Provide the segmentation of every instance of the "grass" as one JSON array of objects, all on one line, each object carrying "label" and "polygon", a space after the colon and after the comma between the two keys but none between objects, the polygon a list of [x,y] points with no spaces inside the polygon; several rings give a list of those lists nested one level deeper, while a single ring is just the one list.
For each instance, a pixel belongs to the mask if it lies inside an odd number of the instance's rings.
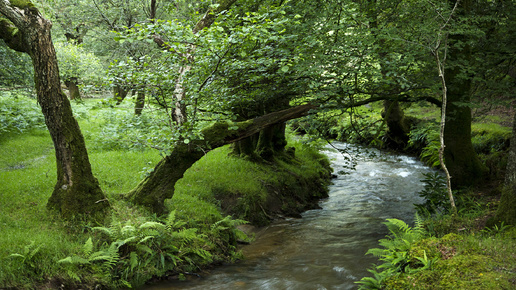
[{"label": "grass", "polygon": [[[270,190],[285,191],[290,195],[279,203],[286,210],[295,203],[291,189],[298,180],[286,177],[293,175],[318,187],[324,187],[324,179],[329,176],[327,161],[313,149],[305,148],[300,142],[290,142],[297,150],[296,158],[279,158],[277,162],[259,164],[229,156],[230,148],[224,147],[211,151],[190,169],[176,186],[176,193],[166,204],[173,216],[156,217],[146,210],[127,203],[121,196],[137,185],[161,158],[160,152],[142,147],[120,146],[116,144],[116,136],[109,134],[133,125],[129,122],[107,129],[107,124],[114,124],[119,116],[131,115],[120,108],[96,107],[98,100],[88,100],[83,104],[74,104],[76,114],[85,137],[93,172],[111,203],[112,210],[106,224],[100,225],[81,220],[65,221],[46,209],[46,203],[52,192],[56,177],[55,157],[52,142],[46,129],[28,129],[21,133],[5,133],[0,135],[0,210],[0,288],[56,288],[62,284],[69,288],[79,287],[92,288],[98,286],[112,288],[130,284],[137,286],[152,278],[174,273],[199,271],[210,263],[229,262],[239,257],[235,245],[236,239],[246,238],[234,228],[241,222],[237,218],[242,218],[262,224],[269,222],[269,217],[279,212],[269,210]],[[111,236],[102,235],[93,227],[100,226],[109,229],[139,228],[146,224],[168,224],[172,220],[174,224],[165,233],[159,227],[147,233],[142,229],[128,240],[123,231],[113,231]],[[109,246],[125,244],[119,251],[119,256],[110,256],[116,261],[109,265],[108,260],[94,260],[84,252],[85,246],[91,237],[92,253],[108,253]],[[133,126],[130,136],[136,136],[146,125]],[[79,264],[67,265],[57,262],[67,257]],[[153,239],[145,239],[145,235],[154,235]],[[229,200],[234,207],[225,207]],[[123,117],[123,122],[132,119]],[[315,195],[324,193],[313,191]],[[235,218],[227,218],[231,213]]]}]

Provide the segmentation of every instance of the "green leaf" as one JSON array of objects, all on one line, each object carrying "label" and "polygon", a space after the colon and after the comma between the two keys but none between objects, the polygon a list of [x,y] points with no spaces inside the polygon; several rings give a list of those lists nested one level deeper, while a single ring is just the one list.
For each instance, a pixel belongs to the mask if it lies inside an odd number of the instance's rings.
[{"label": "green leaf", "polygon": [[284,65],[281,69],[281,71],[285,73],[288,72],[289,68],[286,64],[285,67]]}]

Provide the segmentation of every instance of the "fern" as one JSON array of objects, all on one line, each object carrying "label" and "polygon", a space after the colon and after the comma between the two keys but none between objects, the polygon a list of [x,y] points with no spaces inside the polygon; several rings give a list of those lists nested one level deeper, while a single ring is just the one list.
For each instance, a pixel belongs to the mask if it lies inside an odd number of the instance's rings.
[{"label": "fern", "polygon": [[[199,262],[206,263],[212,262],[213,258],[207,247],[206,235],[200,234],[196,228],[185,228],[186,223],[176,219],[175,212],[171,212],[164,223],[155,221],[147,221],[140,224],[113,222],[107,227],[94,227],[94,231],[102,234],[97,242],[88,237],[79,253],[65,258],[58,261],[66,268],[69,276],[80,282],[82,271],[92,272],[96,276],[107,282],[110,286],[117,285],[128,288],[128,282],[141,283],[153,275],[162,275],[166,272],[172,270],[178,271],[175,267],[188,265],[196,267]],[[227,217],[211,227],[212,231],[233,231],[234,225],[243,222]]]},{"label": "fern", "polygon": [[[413,261],[409,254],[414,244],[426,236],[426,232],[423,227],[423,222],[417,213],[415,219],[415,227],[411,228],[408,224],[401,220],[397,219],[388,219],[384,223],[387,227],[390,233],[385,239],[378,240],[381,248],[373,248],[368,250],[366,254],[370,254],[378,258],[382,263],[367,271],[373,273],[374,277],[365,277],[356,283],[362,284],[361,289],[381,289],[383,281],[390,276],[400,272],[413,272],[429,268],[435,260],[428,260],[425,251],[423,257],[417,257],[416,260],[424,267],[411,270],[410,266]],[[376,270],[383,270],[379,272]]]},{"label": "fern", "polygon": [[19,260],[23,266],[24,265],[33,270],[36,270],[37,266],[36,260],[36,256],[39,252],[42,246],[43,245],[38,245],[33,241],[32,240],[29,244],[24,247],[22,253],[14,253],[8,256],[12,258],[20,259]]}]

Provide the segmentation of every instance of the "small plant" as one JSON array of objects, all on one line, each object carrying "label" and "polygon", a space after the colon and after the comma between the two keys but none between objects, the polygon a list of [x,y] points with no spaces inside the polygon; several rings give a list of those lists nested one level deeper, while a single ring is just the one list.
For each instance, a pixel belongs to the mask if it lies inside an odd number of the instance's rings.
[{"label": "small plant", "polygon": [[384,223],[389,230],[390,234],[386,239],[379,240],[379,244],[383,248],[372,248],[365,254],[371,254],[378,258],[382,263],[368,270],[375,276],[371,277],[365,277],[355,283],[362,284],[361,289],[381,289],[385,280],[386,279],[397,273],[413,273],[422,270],[429,269],[435,261],[435,259],[428,259],[426,252],[423,252],[423,257],[417,257],[413,258],[409,253],[415,243],[422,239],[426,236],[426,232],[422,227],[422,221],[416,213],[416,226],[413,228],[409,227],[405,222],[397,219],[389,219]]},{"label": "small plant", "polygon": [[446,183],[445,179],[442,175],[437,172],[424,174],[425,178],[421,180],[425,185],[423,190],[418,193],[419,196],[424,198],[425,202],[422,204],[415,204],[416,209],[419,215],[429,216],[438,213],[446,213],[448,210],[448,199],[446,191]]},{"label": "small plant", "polygon": [[492,227],[487,227],[481,231],[483,233],[490,236],[496,236],[500,235],[512,227],[512,225],[505,225],[503,221],[499,224],[500,225],[496,224]]},{"label": "small plant", "polygon": [[81,281],[79,272],[83,269],[91,271],[108,285],[120,283],[125,287],[137,286],[147,280],[154,275],[162,275],[166,272],[172,270],[178,271],[182,267],[197,268],[197,262],[208,263],[212,261],[212,255],[204,246],[206,242],[206,236],[198,233],[196,228],[185,228],[186,223],[175,218],[174,210],[164,222],[148,221],[136,226],[128,222],[124,225],[119,222],[114,222],[108,227],[96,227],[92,229],[102,234],[103,238],[97,241],[98,250],[94,251],[94,243],[91,237],[86,241],[80,254],[63,258],[59,263],[68,266],[67,274],[77,281]]},{"label": "small plant", "polygon": [[59,264],[64,264],[67,268],[67,274],[73,279],[81,283],[81,279],[79,275],[79,269],[89,266],[97,275],[105,279],[109,279],[111,271],[118,261],[119,257],[118,250],[120,246],[116,243],[112,243],[109,247],[93,252],[93,244],[91,236],[83,246],[81,255],[69,256],[58,261]]},{"label": "small plant", "polygon": [[34,241],[32,241],[29,245],[25,246],[22,253],[15,253],[8,256],[12,258],[17,260],[23,265],[31,269],[32,270],[36,270],[37,268],[36,257],[40,250],[42,245],[36,245]]}]

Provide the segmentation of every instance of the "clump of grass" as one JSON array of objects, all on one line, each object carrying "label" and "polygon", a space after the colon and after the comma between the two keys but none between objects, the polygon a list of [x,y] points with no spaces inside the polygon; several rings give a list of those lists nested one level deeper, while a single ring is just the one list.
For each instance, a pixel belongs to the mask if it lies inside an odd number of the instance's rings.
[{"label": "clump of grass", "polygon": [[489,154],[498,152],[503,151],[508,149],[510,144],[510,138],[512,134],[512,130],[508,127],[504,127],[498,124],[494,123],[472,123],[472,142],[475,149],[477,153]]}]

